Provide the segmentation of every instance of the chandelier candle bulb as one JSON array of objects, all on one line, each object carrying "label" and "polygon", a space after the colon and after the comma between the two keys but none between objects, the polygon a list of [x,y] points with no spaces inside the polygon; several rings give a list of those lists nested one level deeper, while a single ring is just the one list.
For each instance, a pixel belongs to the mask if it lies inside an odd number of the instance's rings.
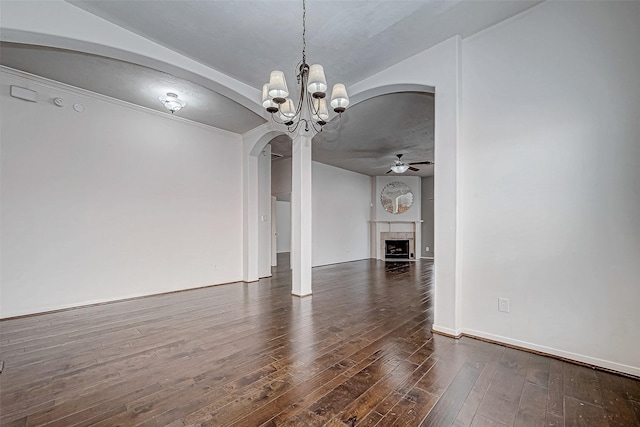
[{"label": "chandelier candle bulb", "polygon": [[326,99],[322,98],[315,98],[313,101],[313,117],[318,123],[322,122],[326,123],[329,117],[327,104]]},{"label": "chandelier candle bulb", "polygon": [[285,102],[285,100],[289,94],[284,73],[281,71],[276,70],[271,72],[270,76],[269,85],[269,96],[272,97],[274,102],[278,104],[281,104]]},{"label": "chandelier candle bulb", "polygon": [[324,73],[323,66],[319,64],[315,64],[310,66],[309,70],[308,85],[308,92],[311,93],[314,98],[324,98],[327,89],[327,85],[326,78]]},{"label": "chandelier candle bulb", "polygon": [[269,95],[269,85],[268,83],[263,85],[262,98],[262,103],[263,107],[268,111],[266,112],[274,113],[278,111],[278,107],[277,105]]},{"label": "chandelier candle bulb", "polygon": [[296,115],[296,111],[295,106],[292,100],[287,98],[283,104],[281,106],[281,116],[284,121],[288,123],[288,122],[292,122],[294,118]]},{"label": "chandelier candle bulb", "polygon": [[349,100],[346,89],[345,84],[338,83],[334,85],[332,92],[331,100],[330,104],[336,113],[340,113],[344,112],[346,108],[349,104]]}]

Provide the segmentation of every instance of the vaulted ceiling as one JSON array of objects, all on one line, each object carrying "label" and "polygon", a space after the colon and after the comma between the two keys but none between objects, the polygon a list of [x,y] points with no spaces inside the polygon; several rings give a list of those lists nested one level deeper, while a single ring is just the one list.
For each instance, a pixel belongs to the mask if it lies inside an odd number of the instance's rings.
[{"label": "vaulted ceiling", "polygon": [[[302,1],[201,1],[69,0],[68,3],[258,89],[267,81],[271,70],[280,69],[286,73],[290,89],[295,87],[295,69],[301,58],[302,42]],[[528,9],[541,1],[536,0],[494,1],[459,0],[415,1],[338,1],[308,0],[306,11],[307,59],[309,63],[323,63],[329,85],[340,81],[349,86],[398,62],[456,35],[465,38]],[[177,114],[186,118],[235,132],[242,133],[264,122],[268,116],[260,117],[248,109],[215,92],[214,85],[192,83],[163,72],[108,58],[57,49],[2,43],[0,63],[130,102],[159,110],[163,108],[157,100],[158,92],[179,91],[189,105]],[[314,160],[370,175],[382,175],[397,153],[403,153],[407,161],[433,160],[433,95],[409,93],[374,98],[348,109],[339,132],[323,132],[314,139]],[[426,176],[433,171],[425,166],[418,175]],[[275,148],[287,141],[274,141]]]}]

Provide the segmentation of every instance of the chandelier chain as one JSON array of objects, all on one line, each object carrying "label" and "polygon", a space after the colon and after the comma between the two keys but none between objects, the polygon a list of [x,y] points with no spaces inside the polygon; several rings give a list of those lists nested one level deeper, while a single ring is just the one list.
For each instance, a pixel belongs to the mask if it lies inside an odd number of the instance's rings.
[{"label": "chandelier chain", "polygon": [[303,64],[306,64],[306,2],[307,1],[303,0],[303,30],[302,35],[303,41],[302,60]]}]

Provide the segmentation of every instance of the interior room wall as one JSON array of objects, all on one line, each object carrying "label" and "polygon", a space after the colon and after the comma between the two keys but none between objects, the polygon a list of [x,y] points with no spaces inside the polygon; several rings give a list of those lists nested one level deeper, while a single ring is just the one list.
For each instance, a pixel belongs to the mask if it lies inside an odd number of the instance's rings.
[{"label": "interior room wall", "polygon": [[[464,330],[470,333],[634,374],[640,376],[640,341],[638,337],[640,289],[640,169],[637,164],[640,157],[640,86],[637,81],[640,64],[640,2],[545,2],[527,12],[463,41],[462,139],[460,172],[463,190],[463,244],[462,261]],[[498,296],[510,299],[510,313],[498,312]]]},{"label": "interior room wall", "polygon": [[[2,255],[0,318],[68,307],[242,280],[242,169],[221,167],[220,158],[231,164],[242,164],[241,140],[238,135],[189,122],[166,113],[153,112],[83,91],[4,69],[0,71],[1,157],[1,215]],[[9,97],[9,85],[26,87],[38,92],[38,102],[33,103]],[[51,103],[54,97],[64,98],[65,106],[60,108]],[[80,114],[71,107],[79,102],[87,109]]]},{"label": "interior room wall", "polygon": [[422,218],[421,231],[422,253],[422,257],[434,257],[434,176],[421,178],[421,212]]},{"label": "interior room wall", "polygon": [[323,265],[369,258],[370,254],[370,238],[369,234],[370,208],[370,177],[357,173],[319,163],[313,161],[312,180],[313,185],[312,200],[312,239],[313,245],[312,262],[313,266]]},{"label": "interior room wall", "polygon": [[292,160],[290,156],[289,158],[283,158],[272,161],[271,191],[273,195],[280,195],[291,194],[292,190]]},{"label": "interior room wall", "polygon": [[276,201],[277,221],[277,252],[279,253],[291,251],[291,203],[287,201]]},{"label": "interior room wall", "polygon": [[271,145],[267,144],[258,158],[258,211],[260,219],[259,221],[258,238],[259,242],[258,247],[258,275],[262,278],[271,276],[271,239],[272,241],[271,219]]}]

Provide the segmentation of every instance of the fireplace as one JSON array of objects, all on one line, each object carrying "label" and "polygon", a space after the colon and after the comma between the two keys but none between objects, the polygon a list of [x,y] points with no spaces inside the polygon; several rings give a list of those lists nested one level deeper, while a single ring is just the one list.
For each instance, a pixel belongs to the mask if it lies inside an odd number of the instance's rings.
[{"label": "fireplace", "polygon": [[421,221],[372,221],[371,235],[372,237],[372,257],[382,260],[388,259],[393,260],[387,256],[388,251],[386,241],[408,241],[408,258],[404,254],[404,258],[397,258],[395,259],[413,261],[420,259],[420,227]]},{"label": "fireplace", "polygon": [[397,239],[392,240],[385,240],[385,258],[390,259],[410,259],[409,240],[407,239],[403,240]]}]

